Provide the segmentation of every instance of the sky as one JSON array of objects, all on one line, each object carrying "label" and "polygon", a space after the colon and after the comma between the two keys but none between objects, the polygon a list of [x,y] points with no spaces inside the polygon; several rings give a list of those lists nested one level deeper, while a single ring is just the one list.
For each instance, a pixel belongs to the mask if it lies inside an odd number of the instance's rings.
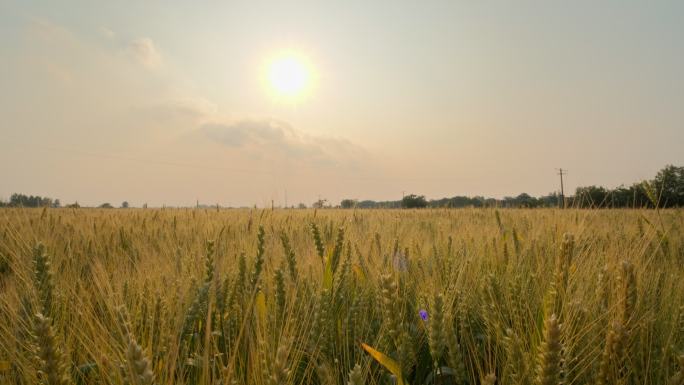
[{"label": "sky", "polygon": [[[526,192],[537,197],[560,189],[556,167],[567,169],[565,189],[594,184],[612,187],[650,178],[666,164],[684,166],[684,2],[678,1],[322,1],[271,2],[255,1],[0,1],[0,200],[15,192],[59,198],[64,204],[77,201],[83,205],[111,204],[190,206],[197,202],[227,206],[257,206],[309,204],[322,197],[335,204],[344,198],[394,200],[410,192],[438,199],[457,195],[503,197]],[[273,63],[285,55],[295,55],[306,68],[307,87],[295,96],[280,95],[268,79]]]}]

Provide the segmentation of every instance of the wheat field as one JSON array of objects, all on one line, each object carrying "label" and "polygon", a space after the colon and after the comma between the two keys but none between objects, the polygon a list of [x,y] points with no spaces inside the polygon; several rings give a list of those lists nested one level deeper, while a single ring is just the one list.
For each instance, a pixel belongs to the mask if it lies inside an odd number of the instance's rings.
[{"label": "wheat field", "polygon": [[45,209],[0,209],[0,384],[351,384],[684,384],[684,210],[559,210],[555,209],[359,210]]}]

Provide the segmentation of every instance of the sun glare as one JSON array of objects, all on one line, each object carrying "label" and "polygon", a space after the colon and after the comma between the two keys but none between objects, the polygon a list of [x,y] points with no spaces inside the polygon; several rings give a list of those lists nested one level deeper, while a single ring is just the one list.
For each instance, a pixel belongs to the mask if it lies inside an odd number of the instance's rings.
[{"label": "sun glare", "polygon": [[296,99],[302,97],[306,91],[310,88],[312,81],[312,73],[311,66],[300,56],[293,53],[289,53],[278,56],[269,63],[267,71],[267,81],[269,86],[276,96],[289,99]]}]

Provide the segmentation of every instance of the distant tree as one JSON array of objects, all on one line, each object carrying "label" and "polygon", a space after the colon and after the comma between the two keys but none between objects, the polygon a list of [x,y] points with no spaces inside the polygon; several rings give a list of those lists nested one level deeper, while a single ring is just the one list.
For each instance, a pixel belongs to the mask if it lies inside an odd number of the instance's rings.
[{"label": "distant tree", "polygon": [[107,209],[110,209],[114,207],[109,203],[104,203],[97,207]]},{"label": "distant tree", "polygon": [[544,196],[537,198],[538,202],[539,205],[543,207],[557,207],[559,204],[560,196],[558,193],[554,192],[555,193],[550,193]]},{"label": "distant tree", "polygon": [[578,187],[575,192],[574,202],[576,207],[605,207],[610,205],[609,196],[610,192],[603,187],[597,186],[588,186],[586,187]]},{"label": "distant tree", "polygon": [[515,198],[510,196],[505,196],[503,199],[503,207],[514,207],[516,206],[515,202]]},{"label": "distant tree", "polygon": [[77,201],[75,202],[67,205],[66,208],[79,208],[81,207],[79,203]]},{"label": "distant tree", "polygon": [[482,196],[476,196],[472,198],[471,198],[474,207],[482,207],[486,205],[486,198]]},{"label": "distant tree", "polygon": [[308,206],[304,203],[299,203],[297,206],[298,209],[306,209],[307,207]]},{"label": "distant tree", "polygon": [[347,209],[356,207],[358,203],[358,201],[354,199],[343,199],[340,204],[340,207],[344,209]]},{"label": "distant tree", "polygon": [[25,206],[28,202],[28,197],[22,194],[19,194],[15,193],[11,195],[9,203],[9,206],[13,206],[16,207],[21,206]]},{"label": "distant tree", "polygon": [[327,205],[327,199],[320,199],[318,200],[312,204],[312,207],[318,209],[325,208]]},{"label": "distant tree", "polygon": [[121,205],[121,208],[129,208],[129,203],[127,201],[123,201]]},{"label": "distant tree", "polygon": [[610,207],[631,207],[633,202],[634,192],[633,187],[624,187],[622,185],[610,191],[610,195],[608,198],[608,203]]},{"label": "distant tree", "polygon": [[401,207],[406,208],[423,208],[428,206],[428,203],[424,196],[420,196],[413,194],[409,194],[411,195],[404,196],[401,202]]},{"label": "distant tree", "polygon": [[53,203],[51,198],[44,197],[38,196],[29,196],[22,194],[14,193],[10,198],[9,206],[18,207],[50,207]]},{"label": "distant tree", "polygon": [[659,171],[655,177],[653,183],[659,204],[659,206],[665,207],[684,206],[684,167],[677,167],[672,165],[668,165]]},{"label": "distant tree", "polygon": [[375,201],[369,200],[366,200],[358,202],[356,207],[364,209],[375,208],[377,207],[377,203]]},{"label": "distant tree", "polygon": [[611,190],[600,186],[592,186],[576,187],[575,196],[566,198],[572,206],[582,208],[596,208],[600,207],[619,208],[631,207],[636,208],[640,208],[655,207],[655,203],[659,201],[661,206],[665,206],[665,200],[659,198],[658,182],[653,181],[645,181],[640,183],[636,183],[629,187],[621,186]]},{"label": "distant tree", "polygon": [[52,205],[53,208],[59,208],[61,207],[61,203],[59,199],[55,199]]},{"label": "distant tree", "polygon": [[535,198],[526,193],[520,193],[515,199],[515,203],[517,207],[526,207],[530,208],[537,207],[538,205],[538,200]]},{"label": "distant tree", "polygon": [[434,208],[445,207],[451,208],[452,207],[452,202],[450,198],[443,198],[436,200],[432,200],[429,202],[429,206]]},{"label": "distant tree", "polygon": [[[624,207],[645,208],[658,206],[663,207],[684,207],[684,167],[667,166],[660,170],[653,180],[636,183],[628,187],[620,186],[614,189],[609,189],[599,186],[591,186],[577,187],[574,196],[565,196],[565,204],[572,207],[582,208],[605,207]],[[381,209],[430,207],[439,208],[482,207],[558,207],[561,203],[561,198],[559,192],[554,192],[538,197],[534,197],[526,193],[522,193],[514,197],[509,196],[502,199],[488,198],[481,196],[470,197],[464,196],[436,199],[427,201],[424,196],[409,195],[398,201],[383,201],[343,199],[338,207],[366,209],[376,208]],[[330,207],[326,200],[319,200],[312,205],[317,208]]]},{"label": "distant tree", "polygon": [[485,198],[484,205],[486,207],[497,207],[498,203],[498,201],[494,198],[487,198],[486,200]]}]

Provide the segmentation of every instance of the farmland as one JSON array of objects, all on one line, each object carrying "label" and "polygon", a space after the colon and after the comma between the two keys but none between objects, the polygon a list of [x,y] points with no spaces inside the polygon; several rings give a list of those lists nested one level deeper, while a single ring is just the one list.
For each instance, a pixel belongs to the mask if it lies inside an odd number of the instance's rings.
[{"label": "farmland", "polygon": [[684,214],[682,210],[473,209],[377,210],[31,209],[9,208],[0,211],[0,383],[15,384],[232,384],[561,384],[683,384],[684,375]]}]

